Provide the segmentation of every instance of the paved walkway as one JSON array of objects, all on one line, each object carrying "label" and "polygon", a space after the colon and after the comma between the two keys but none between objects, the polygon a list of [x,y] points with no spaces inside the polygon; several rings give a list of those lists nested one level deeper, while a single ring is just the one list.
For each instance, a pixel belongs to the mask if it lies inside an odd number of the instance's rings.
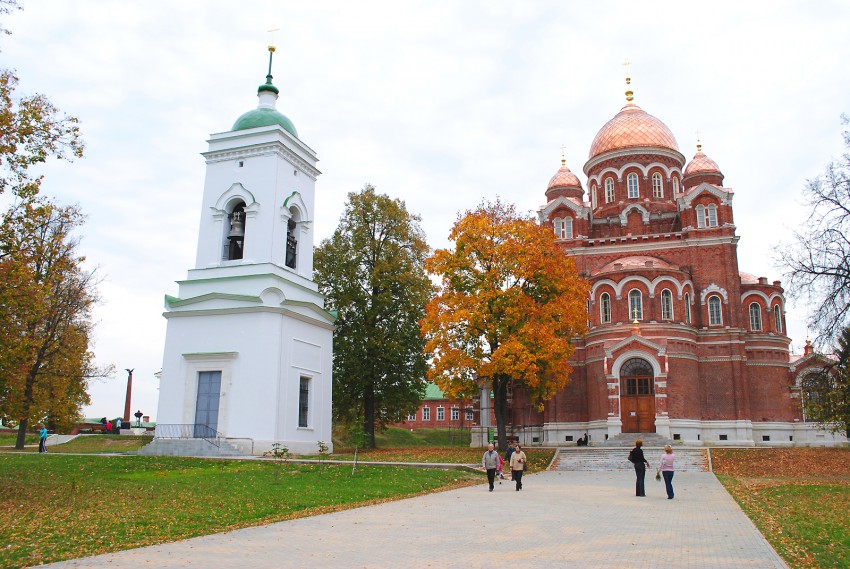
[{"label": "paved walkway", "polygon": [[541,568],[564,567],[587,569],[602,568],[783,568],[787,567],[711,473],[679,472],[675,476],[676,499],[667,501],[662,484],[647,476],[647,498],[634,498],[634,475],[627,472],[547,472],[526,477],[522,492],[516,492],[507,480],[489,494],[486,484],[379,505],[95,557],[55,564],[48,567],[97,568],[101,567],[298,568],[354,567],[367,568]]}]

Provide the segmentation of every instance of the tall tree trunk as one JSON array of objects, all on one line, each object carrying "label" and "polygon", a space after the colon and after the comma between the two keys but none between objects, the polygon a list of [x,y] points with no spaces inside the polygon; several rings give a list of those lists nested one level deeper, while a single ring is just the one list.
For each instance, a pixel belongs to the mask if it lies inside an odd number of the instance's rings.
[{"label": "tall tree trunk", "polygon": [[31,370],[28,374],[25,388],[23,405],[21,415],[21,419],[18,430],[15,447],[16,450],[23,450],[25,441],[26,432],[28,425],[29,414],[33,399],[33,389],[37,371]]},{"label": "tall tree trunk", "polygon": [[374,387],[370,385],[365,388],[364,395],[364,408],[363,429],[365,437],[366,448],[376,448],[375,437],[375,400]]},{"label": "tall tree trunk", "polygon": [[494,377],[492,381],[492,385],[494,400],[494,408],[496,421],[498,448],[502,451],[506,450],[508,446],[506,428],[508,412],[507,395],[507,387],[509,379],[507,376],[501,374]]},{"label": "tall tree trunk", "polygon": [[28,425],[28,418],[22,418],[19,425],[18,430],[15,447],[18,450],[22,450],[24,447],[25,438]]}]

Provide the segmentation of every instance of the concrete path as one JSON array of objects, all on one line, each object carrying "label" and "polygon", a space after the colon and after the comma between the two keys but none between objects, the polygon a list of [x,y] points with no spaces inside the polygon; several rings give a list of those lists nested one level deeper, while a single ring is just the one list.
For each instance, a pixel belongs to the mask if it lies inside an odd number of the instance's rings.
[{"label": "concrete path", "polygon": [[634,474],[625,472],[547,472],[526,477],[520,493],[507,481],[488,493],[486,484],[379,505],[166,544],[56,564],[48,567],[146,567],[355,568],[544,568],[712,568],[783,568],[787,567],[711,473],[679,472],[673,480],[677,498],[667,501],[662,484],[647,476],[647,498],[634,497]]}]

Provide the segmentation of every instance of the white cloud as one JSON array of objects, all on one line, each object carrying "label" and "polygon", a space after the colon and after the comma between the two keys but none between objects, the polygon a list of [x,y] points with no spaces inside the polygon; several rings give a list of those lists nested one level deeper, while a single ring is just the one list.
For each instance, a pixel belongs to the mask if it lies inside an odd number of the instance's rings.
[{"label": "white cloud", "polygon": [[[236,117],[256,106],[256,87],[266,79],[268,29],[277,26],[274,77],[281,90],[279,109],[293,120],[303,140],[320,154],[316,237],[328,237],[339,219],[346,194],[370,182],[420,214],[431,246],[443,247],[457,214],[497,195],[527,211],[543,203],[546,183],[559,166],[560,148],[564,144],[569,167],[580,177],[593,135],[623,104],[622,60],[630,58],[637,103],[671,127],[686,158],[694,154],[698,129],[707,153],[720,165],[734,194],[741,270],[776,280],[781,274],[770,262],[771,250],[802,217],[799,198],[803,184],[842,151],[839,115],[849,110],[850,77],[841,72],[850,52],[844,29],[850,10],[844,2],[639,2],[326,2],[258,1],[248,5],[222,1],[144,2],[39,0],[3,20],[14,35],[0,38],[2,65],[18,69],[22,92],[45,92],[63,110],[81,118],[88,149],[85,160],[45,167],[47,191],[65,201],[79,202],[89,217],[82,249],[105,274],[95,350],[102,363],[114,362],[119,370],[135,366],[133,407],[155,415],[157,392],[153,374],[160,369],[165,322],[161,316],[163,294],[174,294],[194,260],[207,135],[229,129]],[[120,371],[113,380],[93,385],[91,415],[118,415],[123,409],[126,374]],[[803,306],[788,312],[794,347],[801,348],[805,335]]]}]

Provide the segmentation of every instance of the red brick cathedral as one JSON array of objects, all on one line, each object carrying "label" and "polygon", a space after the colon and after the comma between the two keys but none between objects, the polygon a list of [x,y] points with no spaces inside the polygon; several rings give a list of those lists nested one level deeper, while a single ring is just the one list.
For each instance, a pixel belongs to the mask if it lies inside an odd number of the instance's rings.
[{"label": "red brick cathedral", "polygon": [[739,271],[731,189],[723,186],[724,176],[718,165],[697,146],[697,153],[687,162],[668,126],[632,102],[632,92],[627,90],[627,104],[595,135],[584,168],[589,194],[564,161],[545,189],[547,204],[539,209],[540,222],[552,225],[558,239],[592,287],[588,301],[589,333],[577,342],[570,385],[546,404],[543,413],[535,413],[519,393],[514,393],[512,421],[528,442],[559,443],[575,440],[586,431],[595,443],[626,433],[653,433],[689,444],[808,444],[838,441],[805,421],[801,378],[816,368],[816,358],[808,347],[804,356],[791,356],[784,320],[785,301],[780,283]]}]

